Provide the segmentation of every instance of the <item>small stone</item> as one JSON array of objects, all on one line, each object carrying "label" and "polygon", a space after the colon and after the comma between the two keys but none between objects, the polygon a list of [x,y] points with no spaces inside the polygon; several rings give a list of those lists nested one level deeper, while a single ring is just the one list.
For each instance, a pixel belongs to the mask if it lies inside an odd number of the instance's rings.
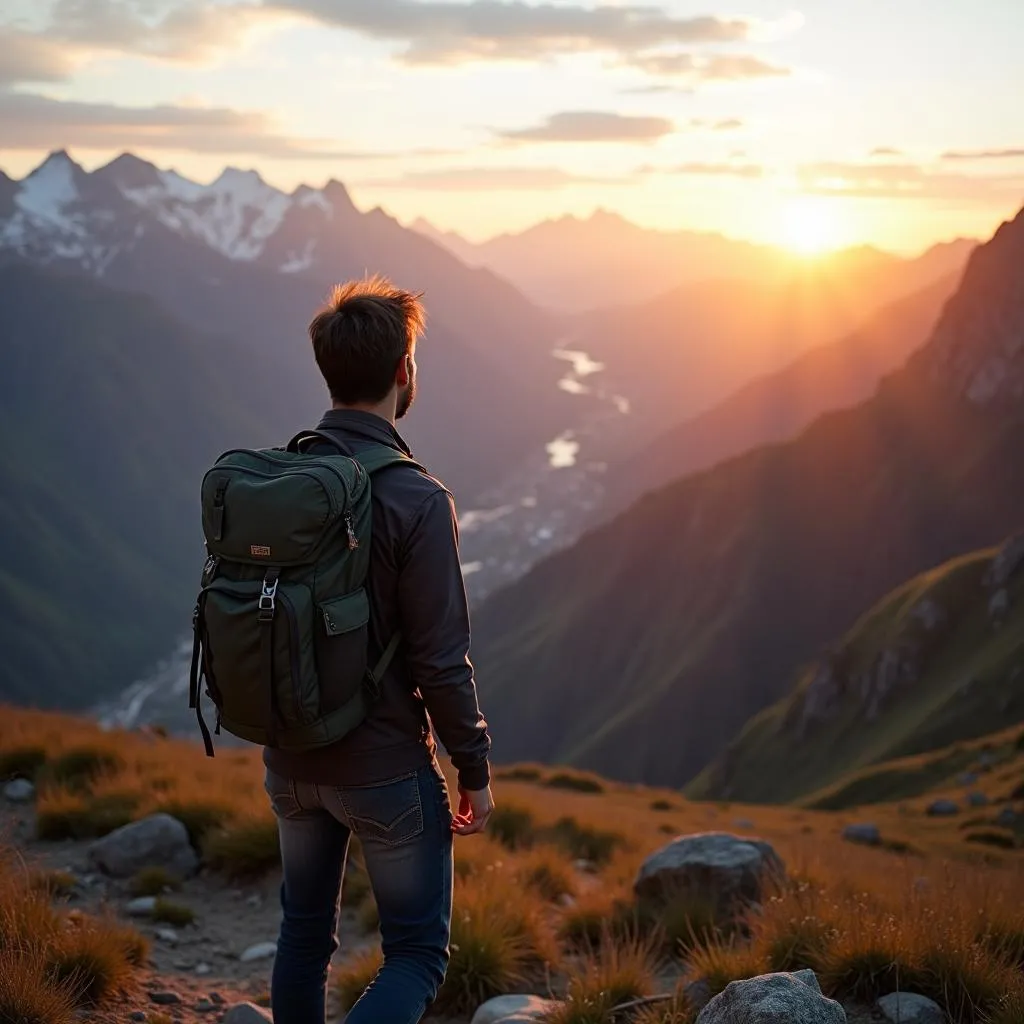
[{"label": "small stone", "polygon": [[157,1005],[175,1005],[181,1003],[181,997],[175,991],[151,991],[149,995],[150,1000]]},{"label": "small stone", "polygon": [[558,898],[558,904],[565,908],[571,908],[575,906],[577,901],[570,893],[562,893]]},{"label": "small stone", "polygon": [[130,1021],[140,1024],[140,1022],[145,1022],[147,1018],[145,1012],[141,1011],[133,1011],[129,1017]]},{"label": "small stone", "polygon": [[163,942],[172,945],[176,945],[178,941],[178,935],[173,929],[167,928],[161,928],[156,930],[156,937]]},{"label": "small stone", "polygon": [[588,860],[583,859],[579,859],[574,862],[574,869],[580,873],[595,873],[596,867],[594,863]]},{"label": "small stone", "polygon": [[276,942],[263,942],[249,947],[241,954],[239,958],[241,962],[245,963],[270,958],[276,956],[277,948]]},{"label": "small stone", "polygon": [[842,835],[845,840],[855,843],[874,846],[881,844],[881,834],[877,825],[870,823],[856,823],[845,826]]},{"label": "small stone", "polygon": [[33,800],[35,793],[35,787],[30,781],[23,779],[14,779],[5,785],[3,791],[3,796],[8,802],[16,804],[25,804],[29,803]]},{"label": "small stone", "polygon": [[992,620],[997,623],[1001,623],[1006,617],[1010,610],[1011,603],[1009,593],[1007,589],[1003,588],[995,592],[992,596],[989,602],[989,615]]},{"label": "small stone", "polygon": [[212,967],[207,963],[199,962],[194,969],[194,973],[201,976],[209,975],[212,971]]},{"label": "small stone", "polygon": [[746,830],[755,828],[754,822],[747,818],[736,818],[733,825],[737,828]]},{"label": "small stone", "polygon": [[272,1024],[272,1017],[267,1011],[250,1002],[233,1005],[222,1018],[222,1024]]},{"label": "small stone", "polygon": [[966,787],[974,785],[978,782],[979,775],[974,772],[966,772],[957,777],[957,781],[958,785]]},{"label": "small stone", "polygon": [[967,800],[970,807],[977,808],[987,806],[990,802],[989,798],[985,793],[976,791],[969,794]]},{"label": "small stone", "polygon": [[129,902],[126,907],[126,911],[129,916],[140,917],[150,916],[155,912],[157,900],[156,897],[148,896],[135,898]]},{"label": "small stone", "polygon": [[893,1024],[945,1024],[946,1016],[942,1009],[933,1001],[925,997],[911,993],[897,992],[881,997],[875,1005],[885,1019]]},{"label": "small stone", "polygon": [[176,969],[184,971],[187,970],[191,970],[193,966],[193,962],[187,959],[179,958],[173,961],[173,964]]},{"label": "small stone", "polygon": [[218,1005],[223,1005],[225,1001],[223,996],[217,991],[213,991],[207,994],[211,1001]]},{"label": "small stone", "polygon": [[473,1017],[471,1024],[524,1024],[542,1020],[555,1009],[557,1003],[532,995],[507,995],[492,999],[480,1006]]},{"label": "small stone", "polygon": [[1021,815],[1011,807],[1005,807],[1000,811],[995,820],[995,825],[1005,828],[1014,828],[1021,819]]},{"label": "small stone", "polygon": [[952,816],[958,814],[960,809],[958,804],[954,801],[950,799],[939,799],[932,802],[927,808],[926,813],[930,816]]},{"label": "small stone", "polygon": [[200,1013],[207,1013],[216,1010],[217,1006],[218,1005],[207,999],[200,999],[195,1005],[194,1009]]},{"label": "small stone", "polygon": [[253,908],[257,908],[261,906],[263,901],[261,896],[258,894],[253,894],[245,901],[248,906]]}]

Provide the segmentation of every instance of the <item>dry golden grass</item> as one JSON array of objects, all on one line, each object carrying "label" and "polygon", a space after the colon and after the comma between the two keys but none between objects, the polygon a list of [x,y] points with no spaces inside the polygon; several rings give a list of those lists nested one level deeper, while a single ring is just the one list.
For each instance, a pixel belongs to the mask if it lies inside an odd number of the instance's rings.
[{"label": "dry golden grass", "polygon": [[333,983],[338,995],[342,1010],[347,1013],[374,979],[383,961],[380,948],[373,948],[352,958],[334,972]]}]

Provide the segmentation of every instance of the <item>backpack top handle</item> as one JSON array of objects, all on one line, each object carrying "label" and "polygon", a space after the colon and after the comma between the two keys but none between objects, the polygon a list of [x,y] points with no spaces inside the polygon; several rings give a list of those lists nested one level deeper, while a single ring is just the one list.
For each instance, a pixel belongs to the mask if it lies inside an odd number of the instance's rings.
[{"label": "backpack top handle", "polygon": [[315,441],[321,441],[331,444],[343,454],[351,458],[355,456],[352,449],[338,438],[323,431],[313,430],[304,430],[293,437],[286,446],[286,451],[293,453],[302,453],[303,445]]}]

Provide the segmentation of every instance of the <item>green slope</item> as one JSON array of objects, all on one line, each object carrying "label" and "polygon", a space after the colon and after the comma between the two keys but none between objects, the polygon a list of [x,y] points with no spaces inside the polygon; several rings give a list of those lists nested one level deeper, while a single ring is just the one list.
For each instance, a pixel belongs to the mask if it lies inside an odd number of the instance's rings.
[{"label": "green slope", "polygon": [[201,472],[220,450],[239,442],[268,441],[277,430],[262,419],[253,383],[259,357],[226,339],[208,339],[179,325],[151,300],[36,269],[11,265],[0,270],[0,641],[0,698],[41,705],[86,705],[147,669],[186,628],[202,555],[197,496]]},{"label": "green slope", "polygon": [[930,341],[864,405],[825,416],[790,443],[765,447],[659,490],[488,600],[475,617],[474,653],[484,710],[493,727],[495,756],[502,761],[562,761],[631,781],[682,786],[703,769],[754,714],[783,697],[806,667],[867,608],[903,581],[962,552],[997,544],[1024,522],[1024,349],[1009,349],[1004,340],[1024,334],[1024,306],[1019,269],[1024,258],[1024,213],[973,255],[959,292],[950,300]]},{"label": "green slope", "polygon": [[[973,739],[1024,718],[1024,572],[1017,572],[1005,590],[1011,606],[1005,616],[993,617],[989,608],[995,591],[984,583],[995,552],[987,550],[956,559],[901,586],[864,615],[829,657],[806,672],[793,692],[752,719],[727,749],[686,788],[691,797],[779,803],[801,799],[871,765],[946,747],[953,742]],[[950,773],[961,768],[955,756],[950,759]]]}]

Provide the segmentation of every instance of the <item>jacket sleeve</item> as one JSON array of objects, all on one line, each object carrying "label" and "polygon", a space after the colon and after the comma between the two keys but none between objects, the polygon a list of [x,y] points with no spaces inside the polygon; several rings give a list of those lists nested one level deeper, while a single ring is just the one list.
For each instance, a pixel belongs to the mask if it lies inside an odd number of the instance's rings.
[{"label": "jacket sleeve", "polygon": [[412,519],[403,547],[398,587],[399,611],[406,658],[414,685],[418,688],[436,732],[458,772],[460,785],[467,790],[485,789],[489,782],[490,737],[479,707],[470,652],[470,626],[468,606],[459,555],[457,520],[453,501],[446,491],[439,490],[424,502]]}]

